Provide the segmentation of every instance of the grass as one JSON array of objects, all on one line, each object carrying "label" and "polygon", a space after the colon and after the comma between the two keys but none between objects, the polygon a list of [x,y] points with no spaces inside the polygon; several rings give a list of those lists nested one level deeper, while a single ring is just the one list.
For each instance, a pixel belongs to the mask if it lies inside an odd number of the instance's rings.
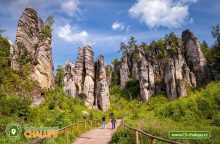
[{"label": "grass", "polygon": [[[122,96],[120,97],[123,93],[118,91],[117,86],[111,88],[111,92],[116,95],[112,99],[113,104],[114,102],[114,107],[123,107],[122,110],[116,109],[120,111],[117,112],[118,115],[127,114],[125,121],[125,123],[129,125],[140,129],[151,134],[165,138],[168,138],[168,131],[210,131],[212,135],[211,139],[203,140],[178,140],[179,142],[188,143],[202,144],[211,143],[217,144],[220,140],[220,102],[220,81],[217,82],[213,82],[204,88],[199,89],[194,91],[188,97],[170,101],[163,95],[155,96],[151,97],[149,102],[144,103],[140,104],[140,102],[133,100],[128,100]],[[120,139],[120,134],[123,138],[125,132],[119,129],[113,137],[112,139],[112,143],[118,142],[123,143]],[[147,138],[143,138],[145,139],[141,143],[145,143]],[[127,139],[124,139],[124,143],[126,143]]]}]

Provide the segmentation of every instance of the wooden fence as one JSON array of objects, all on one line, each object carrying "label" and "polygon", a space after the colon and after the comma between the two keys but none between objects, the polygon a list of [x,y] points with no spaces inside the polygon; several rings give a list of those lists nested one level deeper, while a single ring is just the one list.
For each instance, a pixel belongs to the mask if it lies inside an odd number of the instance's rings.
[{"label": "wooden fence", "polygon": [[139,134],[149,137],[149,142],[147,143],[154,144],[156,143],[156,140],[167,143],[174,144],[180,144],[180,143],[173,141],[172,141],[168,139],[163,138],[155,136],[154,136],[143,131],[136,128],[133,128],[125,124],[123,120],[122,121],[121,125],[125,128],[129,128],[127,129],[131,130],[135,132],[135,142],[136,144],[140,144],[139,135]]}]

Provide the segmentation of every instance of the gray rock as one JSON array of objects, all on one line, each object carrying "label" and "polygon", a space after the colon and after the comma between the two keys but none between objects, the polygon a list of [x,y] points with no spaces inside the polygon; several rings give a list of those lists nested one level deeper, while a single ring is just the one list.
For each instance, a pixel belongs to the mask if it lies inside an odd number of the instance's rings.
[{"label": "gray rock", "polygon": [[207,62],[202,52],[201,47],[199,42],[192,32],[189,30],[184,30],[182,34],[182,39],[184,43],[185,54],[187,63],[194,74],[195,74],[197,86],[198,85],[200,86],[206,84],[211,80],[211,76],[207,66]]},{"label": "gray rock", "polygon": [[[20,18],[18,24],[16,35],[16,44],[20,43],[24,45],[28,52],[29,52],[32,59],[33,60],[29,62],[33,64],[33,69],[31,70],[30,77],[38,82],[40,87],[44,89],[50,89],[53,87],[54,81],[53,70],[54,70],[52,58],[52,48],[51,43],[52,39],[50,38],[41,38],[41,31],[44,25],[43,21],[37,16],[37,12],[32,8],[30,8],[30,7],[25,9]],[[16,61],[14,61],[12,67],[13,69],[18,70],[20,64]],[[19,57],[17,53],[19,47],[15,47],[15,53],[16,53],[13,57],[13,61],[14,60],[18,57]]]},{"label": "gray rock", "polygon": [[97,98],[97,102],[98,108],[102,110],[102,111],[106,111],[110,106],[109,95],[109,90],[107,81],[106,76],[106,72],[104,62],[104,57],[102,56],[100,56],[97,61],[96,64],[96,75],[95,92],[95,97]]},{"label": "gray rock", "polygon": [[148,101],[150,97],[150,96],[154,95],[155,84],[153,83],[155,82],[154,79],[154,72],[153,67],[147,60],[143,59],[142,59],[140,63],[139,72],[139,76],[140,92],[141,100],[144,101]]},{"label": "gray rock", "polygon": [[85,46],[81,48],[79,48],[77,60],[76,65],[69,61],[66,64],[65,68],[64,89],[69,95],[74,96],[72,97],[78,96],[83,99],[86,105],[90,108],[97,108],[97,106],[100,110],[105,111],[109,108],[110,104],[109,99],[109,91],[108,86],[109,86],[107,82],[104,61],[104,57],[101,56],[96,63],[96,67],[94,67],[95,63],[94,64],[93,54],[94,56],[93,51],[91,47],[89,46]]},{"label": "gray rock", "polygon": [[124,89],[126,85],[127,80],[128,82],[129,77],[128,77],[130,73],[129,70],[128,64],[127,61],[128,61],[127,56],[123,56],[122,61],[120,67],[120,83],[121,89]]},{"label": "gray rock", "polygon": [[78,93],[76,92],[78,92],[76,88],[75,77],[76,77],[75,72],[75,66],[73,62],[71,61],[67,61],[65,65],[65,70],[64,85],[64,89],[70,96],[75,97]]}]

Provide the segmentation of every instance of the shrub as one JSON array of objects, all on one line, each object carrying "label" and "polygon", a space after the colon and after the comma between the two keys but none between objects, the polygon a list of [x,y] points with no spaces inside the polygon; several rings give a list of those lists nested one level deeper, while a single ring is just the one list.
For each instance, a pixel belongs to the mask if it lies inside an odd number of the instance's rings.
[{"label": "shrub", "polygon": [[135,138],[134,140],[135,136],[134,133],[133,133],[130,131],[126,129],[118,129],[113,135],[111,140],[111,144],[134,144],[135,142]]}]

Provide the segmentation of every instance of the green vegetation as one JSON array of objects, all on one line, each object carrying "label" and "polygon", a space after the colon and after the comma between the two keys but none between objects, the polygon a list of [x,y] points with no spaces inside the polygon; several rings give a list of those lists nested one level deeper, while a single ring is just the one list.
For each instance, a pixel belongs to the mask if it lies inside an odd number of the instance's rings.
[{"label": "green vegetation", "polygon": [[30,51],[29,53],[26,47],[25,47],[23,43],[19,42],[16,44],[16,48],[17,46],[15,53],[16,57],[15,61],[16,59],[16,63],[17,61],[21,66],[31,62],[33,59],[30,53]]},{"label": "green vegetation", "polygon": [[64,84],[64,79],[65,73],[63,67],[60,65],[58,65],[58,67],[56,71],[55,79],[55,83],[58,87],[63,88]]},{"label": "green vegetation", "polygon": [[52,26],[54,23],[55,22],[53,16],[49,16],[46,21],[44,26],[41,31],[41,37],[42,39],[47,38],[52,38]]},{"label": "green vegetation", "polygon": [[[7,125],[11,122],[16,122],[23,127],[26,125],[38,127],[42,126],[49,127],[57,126],[60,128],[79,121],[86,120],[100,119],[102,115],[101,111],[88,109],[84,104],[82,100],[78,98],[73,98],[68,95],[61,89],[62,85],[63,77],[64,73],[61,67],[58,68],[56,78],[57,85],[52,91],[43,90],[39,87],[38,83],[30,79],[29,75],[32,68],[30,61],[27,57],[25,50],[26,48],[21,45],[21,49],[22,57],[20,63],[22,63],[19,70],[15,71],[11,69],[10,64],[10,44],[6,38],[0,37],[0,78],[0,130],[0,143],[11,143],[6,137],[4,131]],[[68,134],[69,143],[72,143],[73,138],[85,131],[88,130],[89,126],[86,129],[79,125],[79,129],[73,132]],[[33,94],[37,93],[41,95],[44,100],[43,104],[37,106],[32,104],[31,99],[33,99]],[[63,136],[60,136],[55,140],[60,143],[66,143]],[[25,137],[21,137],[18,141],[18,143],[23,143],[28,141]],[[85,116],[82,111],[87,111],[89,115]],[[52,139],[46,143],[54,143],[54,139]]]},{"label": "green vegetation", "polygon": [[[125,119],[125,123],[131,126],[136,127],[154,135],[166,138],[168,138],[168,131],[211,131],[213,137],[209,140],[180,140],[180,142],[186,142],[202,144],[203,143],[217,143],[220,141],[219,137],[220,131],[219,123],[220,125],[220,88],[220,81],[210,83],[206,88],[204,88],[194,91],[191,95],[186,98],[180,98],[176,100],[169,101],[165,96],[161,95],[151,97],[148,103],[141,103],[136,100],[128,100],[125,95],[123,98],[123,92],[120,92],[119,87],[115,86],[111,88],[111,94],[115,96],[111,100],[112,104],[115,109],[114,113],[115,112],[117,116],[122,117],[126,115]],[[131,132],[126,132],[123,130],[118,130],[112,139],[113,143],[130,140],[128,135],[133,136]]]}]

